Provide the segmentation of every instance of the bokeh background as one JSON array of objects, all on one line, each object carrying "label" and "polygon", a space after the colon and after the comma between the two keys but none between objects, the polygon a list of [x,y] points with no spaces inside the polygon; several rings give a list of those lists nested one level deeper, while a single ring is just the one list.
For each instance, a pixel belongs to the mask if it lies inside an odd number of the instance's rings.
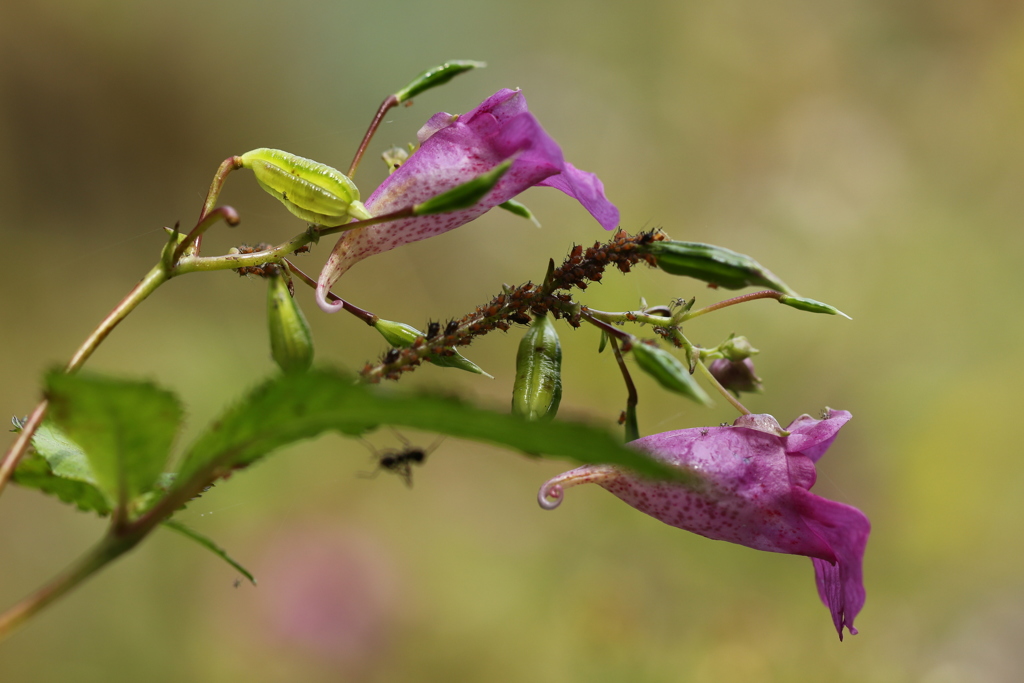
[{"label": "bokeh background", "polygon": [[[691,324],[691,339],[710,346],[735,330],[753,340],[767,391],[747,404],[786,421],[829,404],[855,415],[821,466],[816,492],[861,507],[875,524],[864,567],[868,597],[857,635],[839,644],[805,558],[767,554],[690,535],[639,514],[596,487],[573,490],[556,513],[537,508],[536,487],[563,467],[474,443],[445,440],[407,490],[396,477],[359,478],[374,462],[365,446],[333,435],[290,449],[209,492],[182,516],[254,570],[261,584],[236,586],[231,568],[179,536],[163,531],[0,644],[0,681],[865,681],[1019,681],[1024,669],[1024,466],[1017,429],[1024,343],[1019,282],[1024,197],[1024,6],[1012,0],[803,0],[482,2],[466,0],[203,1],[7,0],[0,4],[0,416],[25,415],[37,399],[40,373],[61,362],[157,258],[166,225],[192,223],[219,161],[259,146],[278,147],[345,168],[379,100],[426,67],[456,57],[490,63],[390,114],[357,178],[366,195],[386,175],[379,151],[406,142],[435,111],[463,112],[500,87],[522,87],[535,113],[577,166],[599,173],[630,231],[659,226],[676,238],[717,243],[756,256],[802,293],[840,306],[854,321],[805,314],[759,301]],[[261,283],[226,272],[180,278],[161,289],[121,326],[88,364],[92,370],[152,378],[180,393],[190,408],[186,441],[242,390],[271,372]],[[606,236],[580,207],[552,189],[525,193],[543,229],[505,213],[362,263],[343,278],[338,291],[382,316],[415,324],[465,313],[508,283],[541,278],[548,257]],[[11,487],[0,500],[0,603],[11,604],[70,562],[100,535],[104,523],[36,493]],[[625,400],[617,370],[591,330],[564,330],[565,415],[612,424]],[[402,384],[448,387],[498,407],[508,404],[519,332],[487,337],[467,351],[495,380],[427,366]],[[303,227],[240,172],[222,196],[244,217],[236,231],[216,228],[206,242],[211,253],[239,243],[283,240]],[[644,270],[587,290],[583,301],[611,311],[693,295],[706,304],[722,297],[690,281]],[[322,315],[302,291],[322,362],[355,369],[384,350],[382,339],[352,317]],[[728,408],[699,409],[641,379],[641,429],[646,433],[733,420]],[[329,249],[323,244],[303,261],[315,272]],[[398,443],[385,431],[371,438],[379,448]],[[406,437],[425,446],[434,436],[407,432]]]}]

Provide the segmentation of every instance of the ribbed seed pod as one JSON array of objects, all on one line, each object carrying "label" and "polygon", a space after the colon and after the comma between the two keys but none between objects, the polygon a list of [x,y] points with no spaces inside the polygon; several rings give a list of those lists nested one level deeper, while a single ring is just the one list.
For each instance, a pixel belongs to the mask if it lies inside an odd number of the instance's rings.
[{"label": "ribbed seed pod", "polygon": [[268,317],[272,357],[284,372],[303,372],[309,368],[313,360],[314,352],[312,336],[305,317],[298,305],[290,293],[285,278],[279,274],[268,278]]},{"label": "ribbed seed pod", "polygon": [[552,419],[556,415],[562,392],[560,372],[562,353],[558,336],[551,318],[546,315],[537,315],[520,343],[517,356],[516,376],[513,391],[512,412],[531,420]]},{"label": "ribbed seed pod", "polygon": [[241,156],[242,166],[253,171],[259,184],[269,193],[282,202],[289,211],[308,223],[326,227],[335,227],[346,223],[353,219],[366,219],[371,217],[361,202],[359,190],[351,180],[339,171],[324,164],[279,150],[260,147]]}]

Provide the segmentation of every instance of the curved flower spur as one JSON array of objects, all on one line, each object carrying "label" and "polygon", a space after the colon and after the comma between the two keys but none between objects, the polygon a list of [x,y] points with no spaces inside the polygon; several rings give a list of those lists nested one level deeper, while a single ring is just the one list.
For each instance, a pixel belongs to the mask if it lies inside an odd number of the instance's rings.
[{"label": "curved flower spur", "polygon": [[560,148],[529,111],[521,91],[502,89],[463,116],[437,113],[418,132],[420,147],[372,193],[365,203],[366,210],[373,216],[386,215],[427,200],[491,171],[508,160],[513,160],[510,168],[484,198],[469,208],[451,212],[419,216],[348,230],[338,241],[319,277],[316,298],[321,308],[329,313],[339,310],[344,304],[328,302],[327,293],[340,276],[358,261],[401,245],[435,236],[461,226],[533,186],[553,187],[578,200],[606,230],[618,226],[619,211],[605,196],[602,182],[593,174],[578,170],[564,159]]},{"label": "curved flower spur", "polygon": [[584,466],[562,474],[546,482],[539,491],[539,502],[546,510],[559,506],[565,488],[586,483],[597,483],[633,507],[665,523],[716,540],[722,540],[766,551],[809,556],[813,561],[819,595],[829,609],[841,641],[844,627],[856,635],[854,620],[865,602],[862,574],[862,560],[870,528],[868,518],[856,508],[809,493],[816,479],[815,462],[823,455],[851,415],[845,411],[832,411],[820,420],[803,415],[783,430],[771,415],[744,415],[731,426],[686,429],[653,435],[633,441],[629,445],[671,465],[699,474],[704,483],[695,487],[673,482],[648,480],[610,465]]}]

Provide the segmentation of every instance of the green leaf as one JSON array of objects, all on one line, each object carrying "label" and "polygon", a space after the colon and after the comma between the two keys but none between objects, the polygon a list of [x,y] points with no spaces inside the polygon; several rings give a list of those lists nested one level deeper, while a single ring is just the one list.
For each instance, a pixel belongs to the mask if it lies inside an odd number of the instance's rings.
[{"label": "green leaf", "polygon": [[126,504],[155,487],[161,475],[182,418],[182,408],[174,395],[149,383],[53,372],[47,378],[47,393],[54,422],[84,451],[97,485],[112,505]]},{"label": "green leaf", "polygon": [[394,94],[399,103],[406,101],[429,89],[446,83],[457,75],[476,68],[482,68],[487,65],[483,62],[468,60],[452,60],[427,70],[418,75],[415,79],[402,89]]},{"label": "green leaf", "polygon": [[243,575],[255,586],[257,582],[253,575],[243,566],[227,554],[225,550],[219,546],[212,540],[187,526],[175,520],[166,520],[163,525],[178,532],[203,546],[225,561]]},{"label": "green leaf", "polygon": [[187,452],[179,479],[185,481],[204,468],[215,470],[245,467],[280,447],[333,430],[356,436],[383,425],[408,427],[511,447],[527,453],[567,458],[583,463],[608,463],[623,466],[652,477],[696,480],[694,475],[664,465],[638,452],[626,448],[607,431],[582,424],[557,421],[539,423],[473,406],[454,398],[436,395],[400,393],[383,387],[360,385],[351,377],[327,370],[312,370],[308,374],[276,377],[259,387],[217,421]]},{"label": "green leaf", "polygon": [[45,459],[54,475],[62,478],[74,480],[89,484],[95,487],[97,483],[88,459],[83,450],[52,422],[49,418],[41,424],[33,436],[31,443],[34,450]]},{"label": "green leaf", "polygon": [[45,457],[37,453],[30,453],[20,461],[11,480],[21,486],[38,490],[46,494],[55,496],[64,502],[76,505],[80,510],[95,512],[103,517],[111,513],[111,507],[102,492],[92,484],[82,481],[57,475],[51,468]]}]

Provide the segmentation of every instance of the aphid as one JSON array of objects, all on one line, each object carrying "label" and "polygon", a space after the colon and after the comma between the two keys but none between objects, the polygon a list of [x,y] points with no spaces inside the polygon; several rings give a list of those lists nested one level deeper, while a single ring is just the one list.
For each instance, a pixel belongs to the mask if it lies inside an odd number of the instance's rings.
[{"label": "aphid", "polygon": [[445,330],[445,336],[449,336],[453,334],[457,331],[459,326],[459,322],[453,319],[449,321],[446,325]]},{"label": "aphid", "polygon": [[428,323],[426,335],[426,340],[432,340],[439,334],[440,330],[440,323],[436,321],[432,321]]},{"label": "aphid", "polygon": [[700,435],[703,437],[708,435],[709,433],[709,429],[707,428],[702,428],[700,431]]},{"label": "aphid", "polygon": [[429,448],[425,449],[413,445],[400,434],[396,432],[396,436],[401,440],[404,446],[402,449],[390,449],[379,451],[368,442],[363,443],[372,451],[378,462],[377,468],[370,473],[363,473],[359,475],[368,478],[373,478],[382,470],[391,472],[401,477],[408,487],[412,487],[412,465],[422,465],[429,454],[433,452],[445,438],[441,435]]}]

